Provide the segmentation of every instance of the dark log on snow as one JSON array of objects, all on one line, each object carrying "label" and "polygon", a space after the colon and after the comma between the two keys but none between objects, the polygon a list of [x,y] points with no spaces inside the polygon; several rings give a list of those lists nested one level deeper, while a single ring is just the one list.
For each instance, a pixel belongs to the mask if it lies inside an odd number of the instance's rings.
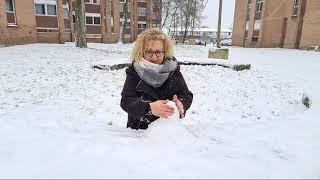
[{"label": "dark log on snow", "polygon": [[[229,65],[225,64],[211,63],[207,63],[189,62],[178,62],[179,65],[193,65],[210,66],[219,66],[227,68],[230,68],[236,71],[250,70],[251,69],[251,65],[249,64],[243,64]],[[122,63],[124,64],[108,65],[93,65],[92,68],[102,70],[119,70],[128,67],[132,63]]]}]

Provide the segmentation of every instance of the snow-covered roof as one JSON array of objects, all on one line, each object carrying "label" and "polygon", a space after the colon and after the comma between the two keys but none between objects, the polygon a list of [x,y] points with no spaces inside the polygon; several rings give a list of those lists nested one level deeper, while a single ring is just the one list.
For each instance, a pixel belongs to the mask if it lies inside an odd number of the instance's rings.
[{"label": "snow-covered roof", "polygon": [[[196,28],[198,29],[194,29],[194,32],[217,32],[217,28]],[[227,29],[223,28],[222,30],[221,28],[221,32],[232,32],[232,30],[231,29]]]},{"label": "snow-covered roof", "polygon": [[[217,28],[196,28],[192,31],[195,32],[217,32]],[[221,32],[228,32],[232,33],[232,30],[227,28],[223,28],[222,27]],[[178,33],[180,30],[181,32],[181,28],[177,28]],[[188,31],[191,31],[191,29],[188,29]]]}]

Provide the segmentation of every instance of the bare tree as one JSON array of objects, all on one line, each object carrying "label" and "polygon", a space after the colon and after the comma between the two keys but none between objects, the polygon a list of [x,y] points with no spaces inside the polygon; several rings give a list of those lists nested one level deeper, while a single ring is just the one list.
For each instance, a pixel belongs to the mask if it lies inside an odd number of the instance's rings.
[{"label": "bare tree", "polygon": [[183,25],[184,27],[184,31],[182,41],[184,43],[186,39],[186,34],[187,36],[188,29],[190,25],[190,21],[192,12],[192,6],[191,6],[193,2],[193,0],[187,0],[187,3],[183,10],[180,12],[183,12],[184,17],[184,21]]},{"label": "bare tree", "polygon": [[130,0],[124,0],[123,8],[123,12],[122,23],[120,31],[121,33],[121,37],[120,35],[118,43],[120,43],[124,44],[125,42],[126,27],[127,23],[128,11],[128,1]]},{"label": "bare tree", "polygon": [[76,43],[76,47],[85,48],[87,47],[86,34],[85,9],[85,1],[83,0],[76,0],[75,13],[75,25]]},{"label": "bare tree", "polygon": [[190,23],[191,29],[191,35],[193,35],[194,30],[196,27],[200,27],[202,19],[204,19],[204,15],[203,17],[202,13],[207,4],[208,0],[194,0],[192,5],[191,12],[191,25]]},{"label": "bare tree", "polygon": [[[162,16],[163,2],[164,0],[153,0],[154,7],[154,11],[156,14],[157,19],[160,23],[160,27],[162,30],[163,25],[162,27]],[[168,0],[165,0],[166,1]]]},{"label": "bare tree", "polygon": [[176,37],[176,32],[179,27],[181,29],[180,30],[184,32],[183,34],[182,41],[184,42],[186,39],[187,33],[190,28],[193,32],[193,28],[200,27],[201,21],[203,18],[202,13],[208,1],[209,0],[162,0],[162,28],[164,27],[168,28],[169,32],[172,36],[172,39],[175,35]]}]

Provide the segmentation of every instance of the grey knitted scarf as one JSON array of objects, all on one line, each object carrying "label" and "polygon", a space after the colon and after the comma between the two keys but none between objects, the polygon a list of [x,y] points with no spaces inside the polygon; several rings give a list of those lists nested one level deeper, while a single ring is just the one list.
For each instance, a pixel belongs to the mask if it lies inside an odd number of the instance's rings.
[{"label": "grey knitted scarf", "polygon": [[177,62],[173,57],[172,59],[168,59],[164,61],[164,64],[158,65],[159,64],[154,64],[144,59],[143,60],[134,62],[134,67],[140,78],[149,85],[153,87],[160,87],[168,78],[170,73],[176,69],[177,67]]}]

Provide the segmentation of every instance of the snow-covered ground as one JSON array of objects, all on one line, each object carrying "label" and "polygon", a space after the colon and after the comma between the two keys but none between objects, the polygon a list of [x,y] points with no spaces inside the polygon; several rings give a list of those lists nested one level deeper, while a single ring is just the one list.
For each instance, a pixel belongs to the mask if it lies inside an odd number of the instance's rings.
[{"label": "snow-covered ground", "polygon": [[[283,49],[256,49],[230,48],[230,63],[251,63],[253,69],[239,72],[217,66],[180,66],[190,90],[194,93],[194,101],[185,118],[179,123],[174,123],[170,129],[154,123],[148,131],[137,131],[125,128],[127,115],[120,107],[120,95],[125,77],[125,70],[103,71],[92,69],[91,64],[113,64],[129,62],[128,58],[132,45],[89,44],[89,49],[77,49],[70,43],[65,45],[49,44],[34,44],[0,48],[0,178],[320,178],[320,119],[320,94],[319,72],[320,68],[320,53]],[[177,46],[176,51],[178,61],[210,61],[207,57],[209,47],[191,46]],[[311,108],[307,110],[301,102],[302,94],[307,94],[312,100]]]}]

